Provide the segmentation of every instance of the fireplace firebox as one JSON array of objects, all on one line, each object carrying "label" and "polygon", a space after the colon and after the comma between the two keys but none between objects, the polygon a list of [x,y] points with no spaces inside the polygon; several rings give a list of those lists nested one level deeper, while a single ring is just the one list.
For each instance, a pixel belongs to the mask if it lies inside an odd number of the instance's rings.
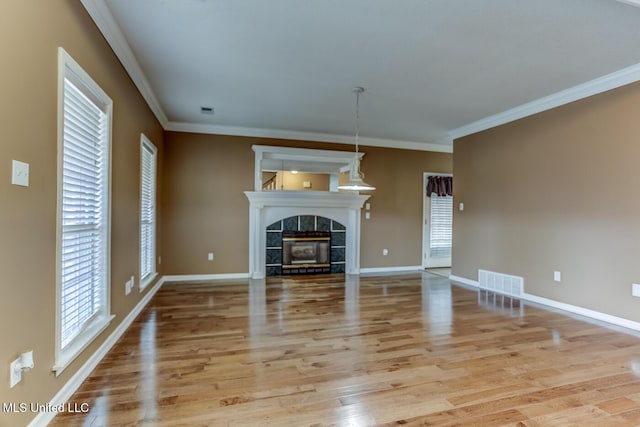
[{"label": "fireplace firebox", "polygon": [[331,273],[331,233],[327,231],[283,231],[282,236],[282,275]]}]

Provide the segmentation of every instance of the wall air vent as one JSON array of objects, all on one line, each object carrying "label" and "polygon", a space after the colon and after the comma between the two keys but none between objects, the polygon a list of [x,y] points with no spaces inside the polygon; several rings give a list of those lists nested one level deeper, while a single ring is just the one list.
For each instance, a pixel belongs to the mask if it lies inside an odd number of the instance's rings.
[{"label": "wall air vent", "polygon": [[210,115],[214,115],[214,108],[212,107],[201,107],[200,112],[201,110],[201,114]]},{"label": "wall air vent", "polygon": [[511,296],[519,297],[523,294],[524,286],[524,279],[519,276],[514,276],[480,269],[478,272],[479,284],[479,288]]}]

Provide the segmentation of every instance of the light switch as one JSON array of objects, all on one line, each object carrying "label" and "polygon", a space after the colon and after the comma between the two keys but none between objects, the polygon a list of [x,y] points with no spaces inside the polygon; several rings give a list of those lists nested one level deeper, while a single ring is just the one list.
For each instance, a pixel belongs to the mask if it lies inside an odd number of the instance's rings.
[{"label": "light switch", "polygon": [[12,185],[25,186],[25,187],[29,186],[29,164],[16,160],[12,160]]},{"label": "light switch", "polygon": [[461,202],[459,204],[459,211],[464,211],[464,204],[465,203]]},{"label": "light switch", "polygon": [[368,219],[366,220],[370,219],[371,215],[370,217],[370,212],[365,212],[365,219]]}]

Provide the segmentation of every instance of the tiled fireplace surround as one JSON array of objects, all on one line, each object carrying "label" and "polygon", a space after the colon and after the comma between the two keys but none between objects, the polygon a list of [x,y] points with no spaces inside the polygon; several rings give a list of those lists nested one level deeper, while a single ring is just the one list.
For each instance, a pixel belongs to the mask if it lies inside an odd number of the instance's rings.
[{"label": "tiled fireplace surround", "polygon": [[300,215],[286,218],[275,222],[267,226],[266,251],[266,276],[282,275],[283,254],[283,231],[319,231],[330,232],[330,273],[345,273],[346,226],[334,220],[320,216],[312,215]]},{"label": "tiled fireplace surround", "polygon": [[[326,219],[331,220],[331,230],[344,233],[344,270],[338,266],[338,262],[332,263],[332,271],[350,274],[359,274],[360,266],[360,213],[364,203],[370,196],[354,193],[310,191],[259,191],[245,193],[250,203],[249,264],[249,276],[254,279],[263,279],[267,274],[267,227],[276,227],[279,221],[282,227],[285,220],[290,221],[289,227],[293,227],[293,218],[304,228],[309,227],[313,218],[314,227],[317,227],[319,216],[321,227],[326,227]],[[346,230],[339,230],[342,225]]]}]

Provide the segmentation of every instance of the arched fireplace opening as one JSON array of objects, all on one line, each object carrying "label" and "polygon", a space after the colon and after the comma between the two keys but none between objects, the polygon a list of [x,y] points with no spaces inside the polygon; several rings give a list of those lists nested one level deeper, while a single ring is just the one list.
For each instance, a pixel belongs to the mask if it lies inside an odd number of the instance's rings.
[{"label": "arched fireplace opening", "polygon": [[298,215],[281,219],[266,227],[266,275],[271,276],[304,274],[334,274],[345,273],[346,227],[342,224],[329,218],[313,215]]}]

